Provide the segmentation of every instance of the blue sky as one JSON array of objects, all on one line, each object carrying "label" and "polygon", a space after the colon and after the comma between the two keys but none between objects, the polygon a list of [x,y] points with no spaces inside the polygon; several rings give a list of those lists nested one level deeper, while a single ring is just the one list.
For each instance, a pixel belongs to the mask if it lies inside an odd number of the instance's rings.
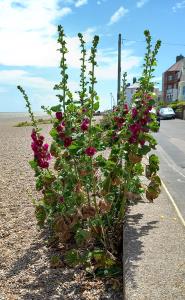
[{"label": "blue sky", "polygon": [[185,1],[178,0],[64,0],[0,0],[0,112],[10,111],[15,112],[25,111],[25,103],[16,88],[18,84],[22,85],[30,96],[34,111],[39,111],[42,104],[47,105],[53,105],[58,102],[52,87],[60,80],[58,66],[60,57],[57,51],[57,25],[61,24],[65,29],[69,49],[68,60],[69,73],[70,77],[69,84],[72,91],[78,90],[79,72],[79,42],[77,36],[78,32],[82,32],[87,42],[88,49],[94,34],[98,34],[100,38],[100,43],[98,47],[98,60],[99,66],[96,73],[98,80],[97,90],[100,97],[101,109],[106,109],[110,107],[110,92],[116,99],[117,77],[117,45],[118,33],[122,34],[123,41],[122,48],[122,71],[128,71],[128,81],[131,81],[133,76],[140,77],[145,46],[143,33],[145,29],[149,29],[155,41],[160,38],[163,43],[158,56],[158,66],[155,73],[156,81],[160,88],[162,73],[175,62],[175,56],[181,54],[185,55],[185,40],[184,36],[185,20]]}]

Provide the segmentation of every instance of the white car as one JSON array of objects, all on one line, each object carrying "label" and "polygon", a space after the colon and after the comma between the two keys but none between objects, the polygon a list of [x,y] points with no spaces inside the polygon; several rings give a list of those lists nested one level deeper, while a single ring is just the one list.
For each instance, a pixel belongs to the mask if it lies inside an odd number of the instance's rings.
[{"label": "white car", "polygon": [[175,119],[175,114],[174,110],[170,107],[163,107],[165,108],[161,108],[159,111],[160,120],[161,119]]}]

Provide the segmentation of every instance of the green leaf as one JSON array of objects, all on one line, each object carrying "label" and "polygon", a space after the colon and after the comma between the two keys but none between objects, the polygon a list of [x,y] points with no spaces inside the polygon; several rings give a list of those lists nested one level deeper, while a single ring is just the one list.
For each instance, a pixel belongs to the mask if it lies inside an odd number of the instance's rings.
[{"label": "green leaf", "polygon": [[108,268],[98,268],[95,270],[95,274],[100,277],[114,277],[121,276],[122,274],[122,268],[116,265],[112,266]]},{"label": "green leaf", "polygon": [[93,111],[94,109],[95,111],[99,109],[99,102],[95,102],[97,103],[94,103],[93,107]]},{"label": "green leaf", "polygon": [[54,128],[52,128],[50,132],[51,137],[56,138],[58,135],[57,130]]},{"label": "green leaf", "polygon": [[61,104],[58,105],[54,106],[53,105],[50,109],[51,111],[56,112],[61,111]]},{"label": "green leaf", "polygon": [[29,160],[29,163],[31,167],[31,168],[35,170],[37,167],[38,166],[36,161],[35,160],[31,160],[30,162]]},{"label": "green leaf", "polygon": [[89,232],[86,230],[79,228],[76,233],[75,235],[75,239],[78,245],[79,245],[83,244],[84,240],[85,242],[89,236]]},{"label": "green leaf", "polygon": [[68,251],[67,251],[65,255],[65,259],[67,263],[71,266],[75,266],[79,264],[80,262],[80,256],[77,250],[73,249]]},{"label": "green leaf", "polygon": [[139,154],[142,155],[140,154],[145,155],[149,152],[150,152],[150,147],[146,145],[144,145],[144,147],[143,145],[141,149],[139,149]]}]

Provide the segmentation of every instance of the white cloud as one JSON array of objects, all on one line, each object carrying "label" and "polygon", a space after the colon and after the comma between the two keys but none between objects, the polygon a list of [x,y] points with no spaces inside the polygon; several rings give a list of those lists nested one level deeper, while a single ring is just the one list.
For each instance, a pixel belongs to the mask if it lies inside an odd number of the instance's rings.
[{"label": "white cloud", "polygon": [[71,8],[65,7],[59,8],[57,0],[29,0],[31,1],[24,0],[15,2],[12,0],[2,0],[0,3],[0,40],[2,41],[0,49],[0,64],[12,66],[54,66],[58,64],[58,58],[56,50],[57,49],[56,36],[56,27],[53,23],[58,17],[62,18],[72,12]]},{"label": "white cloud", "polygon": [[[58,0],[30,0],[28,5],[27,0],[21,0],[21,7],[13,5],[11,4],[16,3],[11,0],[3,0],[0,4],[0,40],[2,41],[0,49],[0,64],[8,66],[18,66],[22,67],[26,66],[47,67],[55,67],[59,66],[60,55],[57,50],[58,46],[56,41],[57,29],[53,22],[58,16],[63,17],[73,11],[68,7],[63,7],[60,9],[57,5]],[[79,40],[77,36],[73,37],[68,36],[66,39],[68,49],[70,50],[67,56],[69,67],[77,68],[81,66],[79,60],[80,55]],[[96,28],[89,28],[83,33],[87,43],[91,41],[96,30]]]},{"label": "white cloud", "polygon": [[35,76],[24,70],[17,70],[13,69],[15,70],[1,70],[0,73],[0,83],[6,85],[13,85],[15,86],[20,84],[26,87],[36,88],[40,89],[51,90],[53,87],[55,83],[47,79],[41,77]]},{"label": "white cloud", "polygon": [[108,0],[98,0],[97,3],[97,5],[101,5],[103,3],[107,1]]},{"label": "white cloud", "polygon": [[78,0],[75,4],[76,7],[79,7],[84,5],[88,3],[88,0]]},{"label": "white cloud", "polygon": [[[117,77],[117,51],[111,50],[110,49],[104,50],[103,49],[99,51],[97,59],[99,67],[96,69],[97,79],[100,80],[113,80],[115,81]],[[142,59],[142,57],[135,56],[132,54],[132,50],[122,50],[122,55],[121,53],[122,61],[122,71],[125,72],[129,71],[140,66]]]},{"label": "white cloud", "polygon": [[111,16],[109,23],[107,24],[110,25],[111,25],[119,21],[123,16],[129,12],[130,11],[122,6]]},{"label": "white cloud", "polygon": [[185,8],[185,0],[184,1],[178,2],[172,7],[173,12],[175,12],[179,9],[181,9]]},{"label": "white cloud", "polygon": [[139,9],[140,8],[144,6],[149,0],[141,0],[137,2],[136,5]]}]

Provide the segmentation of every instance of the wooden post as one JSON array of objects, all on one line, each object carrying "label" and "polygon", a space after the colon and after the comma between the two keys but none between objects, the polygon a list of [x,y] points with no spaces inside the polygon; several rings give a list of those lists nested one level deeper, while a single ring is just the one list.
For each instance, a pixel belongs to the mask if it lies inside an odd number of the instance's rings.
[{"label": "wooden post", "polygon": [[119,34],[118,39],[118,72],[117,87],[117,105],[120,98],[120,94],[121,78],[121,34]]}]

